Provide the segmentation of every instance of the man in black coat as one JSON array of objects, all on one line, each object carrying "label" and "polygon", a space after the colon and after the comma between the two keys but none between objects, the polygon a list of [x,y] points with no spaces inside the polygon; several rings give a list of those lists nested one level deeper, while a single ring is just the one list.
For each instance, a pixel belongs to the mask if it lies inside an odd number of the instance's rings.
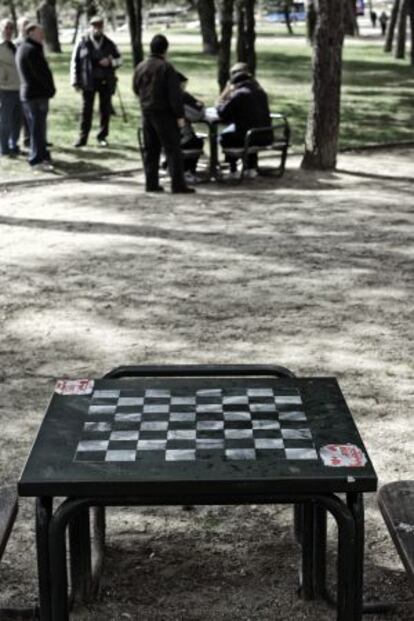
[{"label": "man in black coat", "polygon": [[30,138],[29,162],[32,167],[37,167],[47,171],[54,170],[50,160],[50,155],[47,149],[47,118],[49,107],[49,99],[53,97],[56,91],[52,74],[44,54],[43,44],[44,36],[43,28],[39,25],[30,22],[26,29],[26,40],[17,48],[16,63],[20,79],[20,97],[29,128]]},{"label": "man in black coat", "polygon": [[115,71],[121,64],[121,55],[116,45],[107,37],[103,34],[104,26],[104,19],[95,15],[90,21],[90,32],[84,37],[80,41],[73,51],[71,66],[71,84],[78,90],[82,90],[83,104],[80,131],[80,136],[74,147],[81,147],[86,145],[91,127],[95,94],[99,93],[100,105],[100,129],[97,135],[97,141],[100,146],[107,146],[107,138],[109,131],[109,123],[112,109],[111,100],[116,88],[116,78]]},{"label": "man in black coat", "polygon": [[[220,138],[222,146],[239,148],[244,146],[245,138],[247,131],[253,128],[264,128],[269,127],[269,131],[264,132],[255,137],[254,144],[260,146],[271,144],[273,138],[268,100],[266,93],[248,71],[244,68],[231,74],[230,82],[217,107],[217,111],[221,120],[231,125],[222,132]],[[252,178],[257,175],[258,155],[253,153],[248,158],[246,176]],[[225,157],[229,163],[232,176],[237,176],[237,158],[230,156]]]},{"label": "man in black coat", "polygon": [[171,188],[173,193],[191,193],[195,190],[186,186],[184,175],[183,160],[180,147],[180,128],[185,125],[184,114],[183,97],[178,74],[174,68],[166,59],[168,47],[168,41],[164,35],[155,35],[150,44],[151,55],[136,67],[133,80],[133,90],[139,96],[143,117],[144,148],[145,148],[144,164],[146,179],[146,192],[160,192],[164,190],[159,183],[159,168],[161,148],[165,150],[171,179]]}]

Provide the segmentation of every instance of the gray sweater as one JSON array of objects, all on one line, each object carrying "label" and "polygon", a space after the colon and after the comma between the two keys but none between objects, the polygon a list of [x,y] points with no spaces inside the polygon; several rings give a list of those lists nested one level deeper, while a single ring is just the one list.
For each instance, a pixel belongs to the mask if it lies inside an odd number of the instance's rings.
[{"label": "gray sweater", "polygon": [[18,91],[20,86],[20,82],[16,66],[15,55],[4,40],[0,45],[0,90],[13,91]]}]

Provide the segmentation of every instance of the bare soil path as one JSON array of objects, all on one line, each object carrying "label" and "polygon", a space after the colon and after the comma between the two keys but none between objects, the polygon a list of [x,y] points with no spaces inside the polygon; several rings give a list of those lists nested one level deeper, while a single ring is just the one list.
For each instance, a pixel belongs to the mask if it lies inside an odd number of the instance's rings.
[{"label": "bare soil path", "polygon": [[[195,197],[145,195],[140,176],[0,190],[0,350],[2,363],[0,369],[0,480],[13,483],[18,477],[57,377],[99,376],[120,363],[196,363],[279,362],[302,375],[337,375],[382,482],[413,476],[414,351],[413,326],[414,151],[402,150],[342,155],[335,175],[300,172],[293,159],[283,180],[262,179],[239,186],[203,186]],[[212,508],[184,512],[180,509],[117,510],[110,513],[108,558],[100,600],[89,609],[75,612],[74,619],[107,621],[122,620],[286,620],[327,621],[335,617],[324,604],[304,602],[297,597],[297,550],[292,537],[290,509],[278,507]],[[32,501],[25,499],[0,570],[0,606],[31,605],[37,599]],[[410,599],[408,585],[372,496],[367,499],[366,591],[371,598]],[[412,609],[404,608],[388,619],[412,620]]]}]

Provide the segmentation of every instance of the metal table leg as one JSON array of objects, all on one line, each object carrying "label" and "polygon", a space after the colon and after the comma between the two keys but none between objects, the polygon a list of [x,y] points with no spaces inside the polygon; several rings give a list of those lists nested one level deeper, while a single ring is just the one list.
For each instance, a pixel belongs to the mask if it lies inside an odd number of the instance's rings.
[{"label": "metal table leg", "polygon": [[90,601],[92,590],[92,574],[91,549],[89,510],[87,508],[81,510],[75,518],[70,521],[69,526],[70,561],[71,579],[71,592],[73,605],[84,603]]},{"label": "metal table leg", "polygon": [[36,499],[36,536],[37,558],[39,589],[39,609],[41,621],[51,621],[52,617],[50,596],[51,588],[49,558],[49,527],[52,515],[52,509],[53,501],[51,497],[41,497]]}]

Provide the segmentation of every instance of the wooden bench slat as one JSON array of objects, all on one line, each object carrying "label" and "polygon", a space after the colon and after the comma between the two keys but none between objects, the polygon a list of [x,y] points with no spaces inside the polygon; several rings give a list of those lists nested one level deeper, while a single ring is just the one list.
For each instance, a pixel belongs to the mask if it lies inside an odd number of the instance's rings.
[{"label": "wooden bench slat", "polygon": [[16,517],[18,508],[17,497],[17,491],[15,487],[0,487],[0,560],[3,554]]},{"label": "wooden bench slat", "polygon": [[379,507],[394,543],[406,570],[411,587],[414,591],[414,480],[409,480],[390,483],[385,485],[379,490],[377,499]]}]

